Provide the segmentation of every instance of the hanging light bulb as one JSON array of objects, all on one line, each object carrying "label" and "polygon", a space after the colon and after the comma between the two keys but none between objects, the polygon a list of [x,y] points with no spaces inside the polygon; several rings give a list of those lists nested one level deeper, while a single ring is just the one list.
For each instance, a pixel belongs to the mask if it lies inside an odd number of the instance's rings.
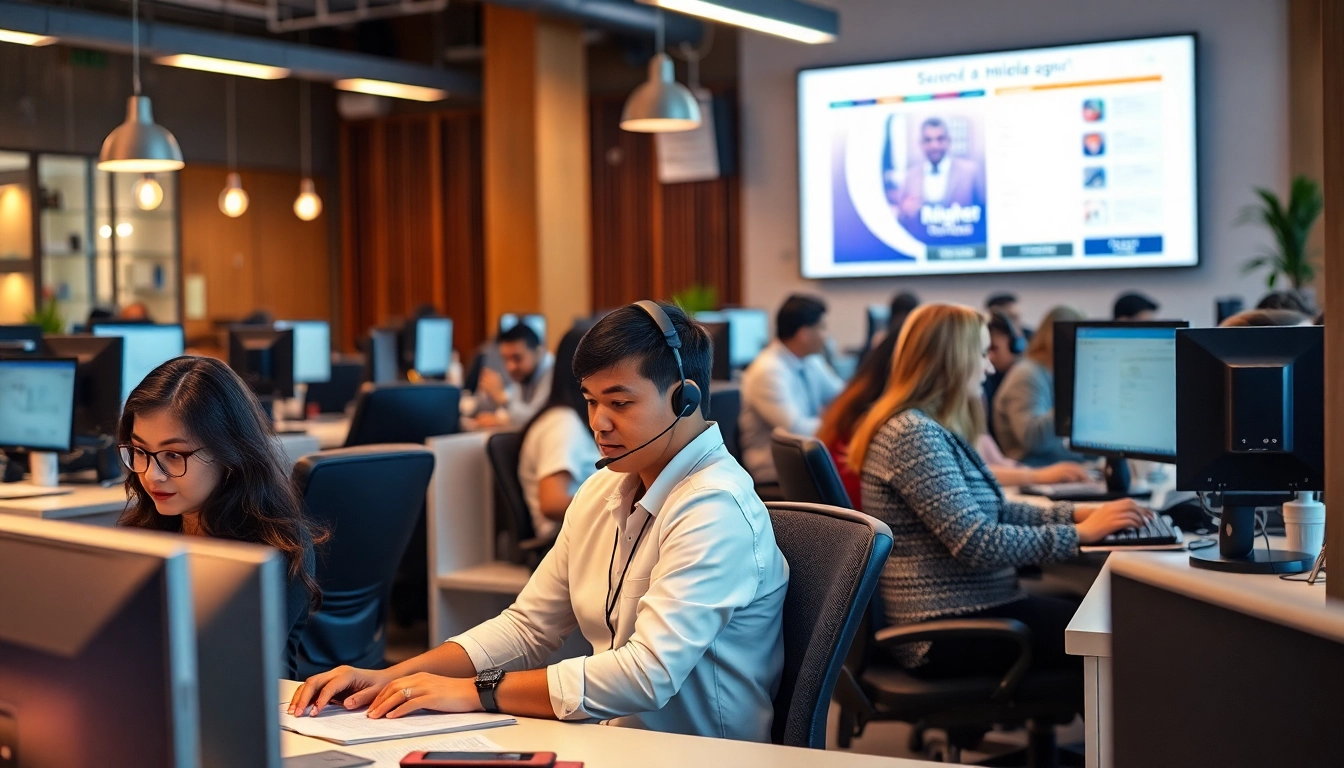
[{"label": "hanging light bulb", "polygon": [[247,211],[249,200],[248,195],[242,188],[240,176],[237,172],[230,172],[227,177],[226,186],[219,196],[219,207],[224,214],[232,218],[237,218]]},{"label": "hanging light bulb", "polygon": [[164,198],[164,191],[153,174],[149,173],[142,176],[132,187],[132,193],[138,207],[142,210],[149,211],[157,209],[161,204]]},{"label": "hanging light bulb", "polygon": [[315,189],[315,185],[311,177],[311,169],[310,128],[309,124],[311,115],[309,85],[308,81],[300,81],[300,127],[301,133],[300,142],[303,176],[300,187],[300,192],[293,205],[294,214],[304,222],[315,220],[322,212],[322,202]]},{"label": "hanging light bulb", "polygon": [[322,202],[315,190],[314,181],[305,177],[301,182],[301,190],[293,205],[295,215],[303,221],[313,221],[322,213]]},{"label": "hanging light bulb", "polygon": [[118,223],[115,229],[117,236],[124,239],[130,237],[133,232],[133,227],[131,223],[127,222]]}]

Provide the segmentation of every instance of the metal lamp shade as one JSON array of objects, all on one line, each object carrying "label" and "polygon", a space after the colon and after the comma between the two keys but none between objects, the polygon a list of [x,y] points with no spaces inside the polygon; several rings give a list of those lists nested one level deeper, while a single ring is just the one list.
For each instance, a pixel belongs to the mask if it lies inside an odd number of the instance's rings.
[{"label": "metal lamp shade", "polygon": [[182,154],[177,141],[169,131],[155,123],[153,119],[151,101],[147,96],[131,96],[128,100],[127,119],[110,133],[103,143],[97,168],[104,171],[147,173],[176,171],[184,166]]},{"label": "metal lamp shade", "polygon": [[689,131],[699,126],[701,119],[699,104],[694,95],[685,87],[676,82],[672,60],[665,53],[658,53],[651,60],[649,66],[649,79],[634,90],[624,105],[620,126],[624,130],[634,132],[655,133]]}]

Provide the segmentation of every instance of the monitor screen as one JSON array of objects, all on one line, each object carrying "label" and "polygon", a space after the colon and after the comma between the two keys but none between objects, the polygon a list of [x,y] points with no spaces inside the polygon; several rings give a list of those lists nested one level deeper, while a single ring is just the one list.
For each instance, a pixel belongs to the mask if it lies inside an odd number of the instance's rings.
[{"label": "monitor screen", "polygon": [[318,383],[330,381],[331,375],[331,359],[330,326],[326,321],[294,321],[276,324],[278,328],[291,328],[294,332],[294,382],[299,383]]},{"label": "monitor screen", "polygon": [[722,314],[727,317],[729,325],[729,355],[732,368],[745,368],[754,360],[770,341],[769,317],[764,310],[744,308],[723,309]]},{"label": "monitor screen", "polygon": [[53,360],[37,359],[0,359],[0,448],[25,448],[38,451],[70,451],[73,433],[77,361],[72,359]]},{"label": "monitor screen", "polygon": [[128,324],[101,324],[93,325],[92,333],[96,336],[117,336],[123,338],[123,378],[121,399],[124,404],[134,389],[150,373],[160,365],[185,353],[184,329],[179,325]]},{"label": "monitor screen", "polygon": [[802,275],[809,278],[1194,266],[1198,263],[1195,66],[1195,38],[1175,36],[803,70],[798,77]]},{"label": "monitor screen", "polygon": [[1119,323],[1112,325],[1079,325],[1076,329],[1071,445],[1077,451],[1114,453],[1158,459],[1173,459],[1176,454],[1176,416],[1175,327],[1136,326]]},{"label": "monitor screen", "polygon": [[450,318],[424,317],[416,320],[415,339],[415,356],[414,369],[423,376],[443,376],[447,374],[451,358],[453,323]]}]

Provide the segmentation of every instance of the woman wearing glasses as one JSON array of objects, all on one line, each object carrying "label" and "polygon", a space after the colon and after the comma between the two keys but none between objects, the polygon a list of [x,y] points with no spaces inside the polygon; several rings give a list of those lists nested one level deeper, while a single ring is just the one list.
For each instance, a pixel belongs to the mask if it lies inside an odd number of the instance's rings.
[{"label": "woman wearing glasses", "polygon": [[119,525],[264,544],[278,550],[287,561],[287,590],[288,634],[283,667],[288,677],[295,676],[297,648],[310,611],[321,595],[314,577],[313,531],[304,517],[302,504],[287,474],[281,451],[259,402],[231,369],[216,359],[201,357],[179,357],[159,366],[129,396],[119,426],[119,453],[130,472],[126,481],[130,503]]}]

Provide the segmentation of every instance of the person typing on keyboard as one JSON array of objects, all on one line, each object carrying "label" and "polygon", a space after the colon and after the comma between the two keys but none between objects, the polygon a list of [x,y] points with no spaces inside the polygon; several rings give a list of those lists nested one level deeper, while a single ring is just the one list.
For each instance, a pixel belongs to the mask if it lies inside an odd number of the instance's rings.
[{"label": "person typing on keyboard", "polygon": [[[1017,581],[1015,567],[1065,560],[1077,554],[1080,544],[1100,543],[1109,534],[1145,526],[1153,513],[1129,499],[1091,505],[1057,503],[1047,508],[1007,500],[997,480],[972,445],[985,427],[979,388],[992,367],[986,355],[990,341],[984,317],[968,307],[926,304],[910,314],[897,345],[887,388],[858,427],[848,453],[852,468],[860,473],[864,510],[890,525],[895,543],[880,580],[887,621],[895,626],[940,618],[1013,618],[1033,629],[1033,668],[1081,667],[1081,659],[1064,653],[1064,631],[1077,605],[1064,599],[1026,594]],[[892,655],[914,674],[930,678],[1003,673],[1016,659],[1017,649],[1010,644],[979,640],[941,640],[933,643],[904,645]]]}]

